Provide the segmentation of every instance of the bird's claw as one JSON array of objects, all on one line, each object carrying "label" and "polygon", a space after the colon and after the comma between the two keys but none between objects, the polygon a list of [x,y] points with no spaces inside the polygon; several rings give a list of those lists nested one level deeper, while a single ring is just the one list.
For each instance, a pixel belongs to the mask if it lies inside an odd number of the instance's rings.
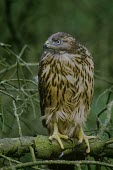
[{"label": "bird's claw", "polygon": [[62,139],[63,139],[67,140],[68,138],[68,136],[64,135],[61,134],[57,132],[58,133],[54,132],[52,136],[49,137],[49,140],[53,141],[51,140],[56,139],[60,145],[63,150],[64,148],[63,144],[61,140]]},{"label": "bird's claw", "polygon": [[86,153],[90,153],[90,147],[89,140],[91,139],[95,139],[97,137],[95,136],[89,136],[85,135],[82,129],[81,127],[78,135],[78,140],[79,138],[78,143],[79,144],[81,144],[84,140],[87,146]]}]

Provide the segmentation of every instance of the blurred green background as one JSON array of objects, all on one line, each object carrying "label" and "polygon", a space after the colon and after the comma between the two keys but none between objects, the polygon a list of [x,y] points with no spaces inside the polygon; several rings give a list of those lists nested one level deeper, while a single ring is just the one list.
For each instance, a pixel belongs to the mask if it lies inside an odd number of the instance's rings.
[{"label": "blurred green background", "polygon": [[[41,123],[40,114],[38,94],[37,88],[37,84],[34,78],[37,74],[38,70],[38,64],[30,67],[31,73],[27,66],[24,67],[20,65],[25,61],[27,63],[38,63],[43,50],[43,45],[44,43],[50,35],[56,32],[65,32],[69,33],[75,37],[80,43],[87,47],[92,54],[94,60],[95,66],[95,89],[94,98],[92,104],[91,114],[88,118],[86,130],[96,134],[97,127],[96,122],[96,114],[102,110],[106,105],[107,100],[109,94],[112,101],[113,70],[113,1],[111,0],[67,0],[23,0],[0,0],[0,42],[11,45],[11,55],[6,48],[0,47],[0,82],[1,80],[0,88],[2,91],[0,94],[0,105],[1,121],[0,125],[1,129],[0,136],[3,137],[12,137],[19,136],[18,127],[16,119],[14,115],[14,105],[12,102],[12,98],[2,92],[4,91],[14,96],[17,101],[18,114],[20,119],[20,123],[23,136],[24,135],[47,134],[46,130],[42,127]],[[26,43],[28,47],[25,52],[22,56],[22,61],[18,60],[16,56],[12,54],[12,52],[19,54],[21,50]],[[101,117],[102,123],[106,118],[106,112]],[[16,62],[17,66],[8,70],[6,69],[12,66]],[[34,89],[34,91],[27,92],[26,89]],[[26,79],[33,82],[30,84],[26,82]],[[17,79],[24,79],[23,82]],[[8,80],[8,82],[4,83],[4,80]],[[2,72],[5,68],[6,72]],[[22,90],[26,90],[23,92]],[[112,135],[112,129],[111,132]]]}]

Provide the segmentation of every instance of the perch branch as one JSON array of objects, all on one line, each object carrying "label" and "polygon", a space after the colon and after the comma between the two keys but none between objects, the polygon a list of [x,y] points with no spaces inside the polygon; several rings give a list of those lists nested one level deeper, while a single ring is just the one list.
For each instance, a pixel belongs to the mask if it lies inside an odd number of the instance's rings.
[{"label": "perch branch", "polygon": [[[68,140],[68,142],[64,141],[63,142],[65,149],[63,150],[62,151],[59,145],[56,141],[50,142],[48,137],[46,136],[39,135],[36,137],[28,137],[12,138],[8,138],[0,139],[0,152],[2,155],[14,157],[18,157],[26,153],[29,153],[29,147],[32,146],[35,152],[35,154],[37,158],[46,159],[52,159],[53,157],[53,156],[60,159],[61,157],[61,155],[70,154],[79,155],[83,155],[84,152],[85,154],[86,147],[85,143],[78,145],[78,140],[76,139]],[[100,155],[104,154],[105,156],[113,158],[113,140],[112,138],[106,141],[102,141],[98,139],[90,141],[90,147],[91,149],[90,156]]]}]

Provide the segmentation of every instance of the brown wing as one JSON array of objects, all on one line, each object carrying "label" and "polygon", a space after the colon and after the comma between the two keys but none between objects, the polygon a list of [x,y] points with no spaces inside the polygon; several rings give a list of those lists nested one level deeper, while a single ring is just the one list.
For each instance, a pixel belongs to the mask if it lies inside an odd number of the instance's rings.
[{"label": "brown wing", "polygon": [[[46,98],[45,93],[46,95],[45,86],[44,80],[42,76],[43,66],[43,60],[42,62],[43,57],[47,54],[43,54],[40,61],[39,65],[38,78],[38,89],[39,93],[40,103],[41,115],[44,116],[45,114],[45,102]],[[42,122],[45,127],[45,121],[43,120]]]}]

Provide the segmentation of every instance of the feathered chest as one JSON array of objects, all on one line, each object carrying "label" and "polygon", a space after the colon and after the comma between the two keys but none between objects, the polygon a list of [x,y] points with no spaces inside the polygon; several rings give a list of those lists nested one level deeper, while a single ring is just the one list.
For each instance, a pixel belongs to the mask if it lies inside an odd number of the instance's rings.
[{"label": "feathered chest", "polygon": [[[93,63],[86,60],[83,61],[79,56],[80,55],[71,55],[67,54],[57,55],[53,55],[49,53],[48,53],[42,58],[41,63],[41,73],[40,78],[43,86],[45,102],[47,107],[49,106],[56,105],[60,105],[64,102],[68,102],[72,103],[75,102],[75,98],[77,100],[80,95],[82,96],[83,92],[84,94],[87,89],[88,96],[91,97],[91,89],[93,86]],[[90,86],[89,84],[90,82]],[[89,93],[88,91],[89,89]]]}]

